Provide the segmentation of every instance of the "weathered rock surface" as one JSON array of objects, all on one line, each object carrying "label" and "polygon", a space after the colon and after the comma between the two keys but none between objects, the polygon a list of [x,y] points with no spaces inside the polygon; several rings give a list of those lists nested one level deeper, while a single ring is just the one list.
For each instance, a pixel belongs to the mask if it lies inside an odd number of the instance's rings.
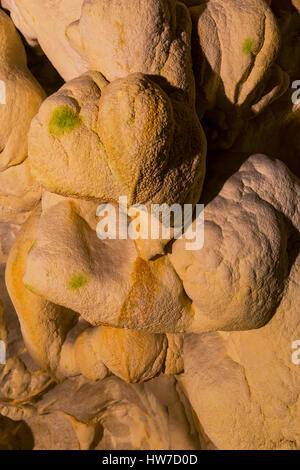
[{"label": "weathered rock surface", "polygon": [[19,224],[24,222],[31,212],[39,203],[42,193],[42,188],[33,178],[30,171],[28,159],[26,159],[23,163],[13,166],[2,172],[0,172],[0,221],[4,223],[12,223]]},{"label": "weathered rock surface", "polygon": [[[237,172],[227,179],[219,193],[206,205],[205,214],[204,247],[200,250],[186,252],[184,239],[175,241],[170,259],[183,283],[185,291],[193,303],[194,317],[188,331],[195,332],[214,330],[247,330],[263,326],[275,313],[289,281],[290,270],[294,260],[293,249],[299,230],[299,203],[300,191],[299,180],[291,174],[281,162],[272,160],[263,155],[254,155],[245,161]],[[211,180],[211,186],[202,197],[209,197],[211,190],[216,190]]]},{"label": "weathered rock surface", "polygon": [[26,63],[26,56],[24,47],[11,19],[1,10],[0,13],[0,33],[1,45],[0,49],[1,63],[1,72],[0,76],[1,84],[1,94],[0,135],[0,171],[4,171],[9,167],[21,163],[27,156],[27,135],[31,120],[37,112],[40,105],[45,96],[44,92],[27,68]]},{"label": "weathered rock surface", "polygon": [[198,114],[202,117],[205,111],[215,108],[213,112],[207,114],[207,118],[212,120],[215,129],[211,136],[217,148],[230,148],[239,132],[243,127],[244,119],[252,118],[263,111],[269,104],[286,91],[289,85],[289,76],[275,63],[280,47],[280,35],[277,22],[271,10],[264,0],[253,0],[241,1],[231,0],[224,2],[217,0],[212,0],[190,8],[193,21],[194,35],[193,46],[197,95],[197,106]]},{"label": "weathered rock surface", "polygon": [[32,46],[39,44],[55,67],[65,80],[69,80],[83,73],[88,70],[88,65],[84,57],[71,47],[66,33],[68,26],[79,18],[83,0],[44,0],[41,2],[38,0],[2,0],[2,6],[10,10],[12,18],[15,24]]},{"label": "weathered rock surface", "polygon": [[[2,0],[1,4],[11,12],[12,21],[1,9],[0,18],[0,449],[130,449],[169,450],[186,449],[300,449],[300,343],[299,301],[300,281],[300,170],[299,121],[300,20],[298,0],[183,0]],[[192,223],[169,216],[173,208],[192,209],[200,202]],[[143,223],[153,223],[152,208],[170,211],[158,220],[156,236]],[[185,226],[184,238],[176,239],[176,232]],[[19,38],[14,25],[25,35]]]},{"label": "weathered rock surface", "polygon": [[179,97],[172,97],[157,84],[155,79],[141,74],[134,74],[109,84],[100,73],[90,72],[62,86],[60,91],[44,101],[37,116],[32,122],[29,138],[29,150],[32,173],[46,189],[64,195],[118,202],[119,195],[128,197],[128,204],[143,203],[196,203],[200,196],[205,170],[206,140],[194,110]]},{"label": "weathered rock surface", "polygon": [[114,376],[95,383],[91,383],[81,378],[69,379],[58,385],[32,404],[1,407],[2,414],[15,420],[22,416],[28,427],[34,439],[34,450],[56,450],[72,449],[76,450],[103,449],[117,450],[128,449],[136,450],[185,449],[192,449],[199,448],[199,440],[191,416],[191,411],[187,402],[178,386],[173,378],[162,377],[145,384],[129,385]]},{"label": "weathered rock surface", "polygon": [[[262,328],[247,331],[209,332],[198,335],[189,335],[185,337],[184,354],[185,371],[183,383],[192,406],[207,435],[218,449],[265,449],[276,450],[280,449],[295,450],[300,448],[299,407],[300,374],[299,366],[292,362],[292,343],[300,337],[299,314],[299,303],[300,259],[298,254],[291,267],[289,278],[283,297],[272,319]],[[299,252],[299,233],[294,243],[293,253]]]},{"label": "weathered rock surface", "polygon": [[[181,241],[176,241],[171,259],[182,277],[185,290],[193,301],[195,330],[203,333],[184,335],[184,374],[181,381],[200,423],[199,431],[203,430],[212,443],[219,449],[299,449],[299,403],[300,369],[292,360],[292,343],[300,337],[299,321],[300,243],[299,181],[278,161],[272,161],[261,155],[255,155],[246,161],[237,173],[228,179],[219,193],[206,207],[205,248],[187,257],[180,249]],[[209,189],[215,189],[212,183]]]}]

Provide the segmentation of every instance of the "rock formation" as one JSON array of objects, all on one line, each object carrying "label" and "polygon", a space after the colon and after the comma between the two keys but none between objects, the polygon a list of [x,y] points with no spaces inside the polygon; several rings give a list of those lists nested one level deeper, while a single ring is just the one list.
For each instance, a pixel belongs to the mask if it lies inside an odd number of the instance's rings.
[{"label": "rock formation", "polygon": [[[0,281],[0,449],[121,450],[300,449],[300,253],[300,104],[300,17],[298,0],[225,0],[1,0],[0,19]],[[191,243],[199,230],[204,230],[196,245]],[[157,223],[155,236],[147,224]],[[184,218],[186,210],[194,211],[191,219]]]}]

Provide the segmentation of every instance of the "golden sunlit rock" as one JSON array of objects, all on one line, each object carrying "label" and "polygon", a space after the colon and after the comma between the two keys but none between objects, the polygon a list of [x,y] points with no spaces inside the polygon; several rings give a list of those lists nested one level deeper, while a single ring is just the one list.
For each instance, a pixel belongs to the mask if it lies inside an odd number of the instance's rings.
[{"label": "golden sunlit rock", "polygon": [[0,450],[107,450],[106,454],[93,453],[100,464],[138,464],[136,455],[123,461],[115,451],[140,450],[161,452],[147,455],[147,463],[159,462],[170,451],[185,450],[177,458],[193,456],[200,464],[199,450],[300,450],[300,138],[300,0],[25,0],[0,0]]}]

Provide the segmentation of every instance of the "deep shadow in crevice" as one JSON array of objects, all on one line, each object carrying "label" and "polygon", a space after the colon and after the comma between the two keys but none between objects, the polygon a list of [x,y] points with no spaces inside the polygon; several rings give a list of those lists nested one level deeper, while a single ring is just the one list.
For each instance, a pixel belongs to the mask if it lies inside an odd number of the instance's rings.
[{"label": "deep shadow in crevice", "polygon": [[34,440],[33,435],[28,425],[23,421],[14,421],[9,418],[0,415],[0,450],[32,450],[34,447]]}]

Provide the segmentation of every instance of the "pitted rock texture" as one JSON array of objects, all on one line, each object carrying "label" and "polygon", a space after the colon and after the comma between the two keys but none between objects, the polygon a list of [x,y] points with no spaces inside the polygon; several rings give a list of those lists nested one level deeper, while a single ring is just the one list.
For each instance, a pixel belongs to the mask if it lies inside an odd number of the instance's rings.
[{"label": "pitted rock texture", "polygon": [[11,19],[1,10],[0,13],[0,31],[1,45],[0,49],[1,57],[1,72],[0,76],[1,84],[1,105],[0,156],[0,172],[1,172],[14,165],[21,163],[27,156],[28,143],[27,136],[31,120],[37,112],[42,101],[45,97],[43,90],[26,67],[26,56],[24,47]]},{"label": "pitted rock texture", "polygon": [[31,46],[35,46],[39,44],[60,74],[67,80],[74,78],[89,69],[88,65],[85,60],[69,43],[68,37],[66,33],[69,26],[79,18],[83,0],[46,0],[42,2],[38,0],[2,0],[2,6],[10,10],[12,18],[16,26],[23,34]]},{"label": "pitted rock texture", "polygon": [[[300,17],[298,0],[67,0],[2,0],[0,14],[0,373],[0,449],[125,450],[300,449],[300,348],[299,293],[300,275],[300,147],[299,143],[300,55]],[[135,209],[150,211],[153,205],[195,209],[191,224],[169,217],[170,232],[147,240]],[[203,242],[196,243],[190,237],[203,229]],[[123,236],[133,223],[136,236]],[[122,220],[123,226],[111,231],[110,221],[116,225]],[[167,221],[158,220],[159,232]],[[181,227],[184,236],[176,237]]]},{"label": "pitted rock texture", "polygon": [[194,26],[194,36],[195,72],[197,95],[197,109],[201,116],[205,111],[216,107],[216,111],[208,113],[208,118],[213,121],[215,129],[211,136],[215,146],[219,148],[230,148],[233,144],[238,133],[243,127],[244,118],[250,118],[259,114],[273,101],[286,91],[289,85],[289,77],[276,62],[280,46],[280,35],[275,17],[264,0],[253,0],[241,1],[231,0],[224,2],[217,0],[212,0],[190,8]]},{"label": "pitted rock texture", "polygon": [[32,173],[45,189],[64,195],[118,202],[119,195],[128,197],[128,204],[171,203],[196,203],[199,198],[204,177],[206,145],[204,134],[195,112],[180,97],[168,95],[168,87],[165,92],[152,78],[139,74],[134,74],[108,84],[100,73],[90,72],[62,86],[61,90],[46,100],[32,123],[29,135],[29,150]]},{"label": "pitted rock texture", "polygon": [[253,155],[225,183],[218,195],[206,205],[205,216],[205,244],[201,250],[186,252],[184,239],[175,241],[170,259],[183,283],[185,291],[193,302],[194,318],[189,331],[199,332],[211,330],[233,330],[258,328],[264,325],[275,312],[284,292],[293,259],[292,253],[295,237],[299,231],[299,203],[300,191],[299,180],[291,174],[280,161],[274,162],[263,155]]}]

